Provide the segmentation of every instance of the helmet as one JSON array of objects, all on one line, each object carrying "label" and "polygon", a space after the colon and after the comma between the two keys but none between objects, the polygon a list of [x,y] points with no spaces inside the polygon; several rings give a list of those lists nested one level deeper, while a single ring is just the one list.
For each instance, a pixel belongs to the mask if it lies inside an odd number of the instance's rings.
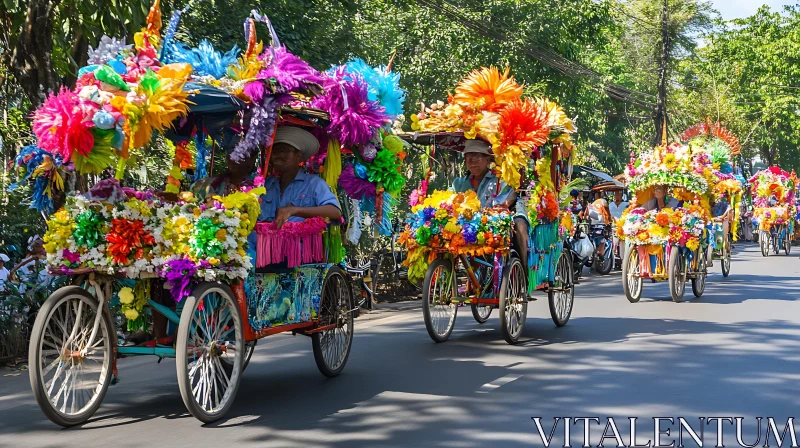
[{"label": "helmet", "polygon": [[575,189],[572,189],[570,193],[570,196],[573,197],[577,197],[579,193],[579,190]]}]

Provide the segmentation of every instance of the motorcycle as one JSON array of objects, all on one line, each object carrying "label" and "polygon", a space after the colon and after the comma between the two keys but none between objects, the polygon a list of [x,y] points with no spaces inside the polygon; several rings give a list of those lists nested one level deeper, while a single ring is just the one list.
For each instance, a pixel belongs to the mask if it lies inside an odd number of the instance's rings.
[{"label": "motorcycle", "polygon": [[565,248],[570,252],[572,259],[572,265],[574,270],[573,274],[576,281],[580,279],[584,266],[590,266],[595,252],[595,246],[588,234],[588,223],[583,219],[575,228],[573,235],[567,238]]},{"label": "motorcycle", "polygon": [[[615,260],[615,252],[614,241],[612,235],[612,227],[608,224],[593,224],[589,226],[589,236],[595,248],[592,259],[587,265],[593,267],[598,274],[602,275],[606,275],[610,273],[614,266]],[[602,255],[600,252],[602,247]]]}]

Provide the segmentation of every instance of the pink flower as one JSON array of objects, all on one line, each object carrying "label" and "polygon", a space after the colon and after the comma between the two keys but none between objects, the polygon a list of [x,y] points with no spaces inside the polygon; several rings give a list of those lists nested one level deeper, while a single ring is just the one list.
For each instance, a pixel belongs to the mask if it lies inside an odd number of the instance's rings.
[{"label": "pink flower", "polygon": [[64,249],[63,253],[63,257],[65,261],[68,261],[70,265],[79,263],[80,259],[80,254],[72,252],[68,249]]}]

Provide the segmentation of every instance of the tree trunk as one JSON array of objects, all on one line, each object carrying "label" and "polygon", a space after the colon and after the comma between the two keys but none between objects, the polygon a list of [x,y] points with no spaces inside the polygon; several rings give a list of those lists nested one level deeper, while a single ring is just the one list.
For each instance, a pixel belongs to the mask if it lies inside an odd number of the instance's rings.
[{"label": "tree trunk", "polygon": [[34,108],[41,104],[46,97],[47,93],[54,91],[59,85],[59,80],[57,75],[54,71],[51,63],[53,31],[53,18],[55,9],[61,0],[30,0],[25,22],[13,53],[12,62],[10,69]]},{"label": "tree trunk", "polygon": [[659,63],[659,70],[658,93],[657,106],[654,117],[655,131],[655,135],[653,141],[653,147],[667,142],[662,142],[665,127],[668,123],[666,103],[667,99],[667,70],[669,61],[670,49],[670,43],[668,27],[668,0],[664,0],[662,14],[661,47],[661,51]]}]

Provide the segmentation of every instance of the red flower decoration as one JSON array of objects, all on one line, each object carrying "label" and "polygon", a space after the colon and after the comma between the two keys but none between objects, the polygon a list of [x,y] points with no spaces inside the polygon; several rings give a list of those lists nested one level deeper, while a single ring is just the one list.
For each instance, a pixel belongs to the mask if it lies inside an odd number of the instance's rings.
[{"label": "red flower decoration", "polygon": [[131,254],[134,260],[141,259],[144,255],[144,246],[151,246],[155,244],[154,238],[148,231],[144,230],[144,223],[139,220],[113,219],[110,231],[106,238],[109,243],[109,251],[115,263],[124,265],[129,263]]}]

